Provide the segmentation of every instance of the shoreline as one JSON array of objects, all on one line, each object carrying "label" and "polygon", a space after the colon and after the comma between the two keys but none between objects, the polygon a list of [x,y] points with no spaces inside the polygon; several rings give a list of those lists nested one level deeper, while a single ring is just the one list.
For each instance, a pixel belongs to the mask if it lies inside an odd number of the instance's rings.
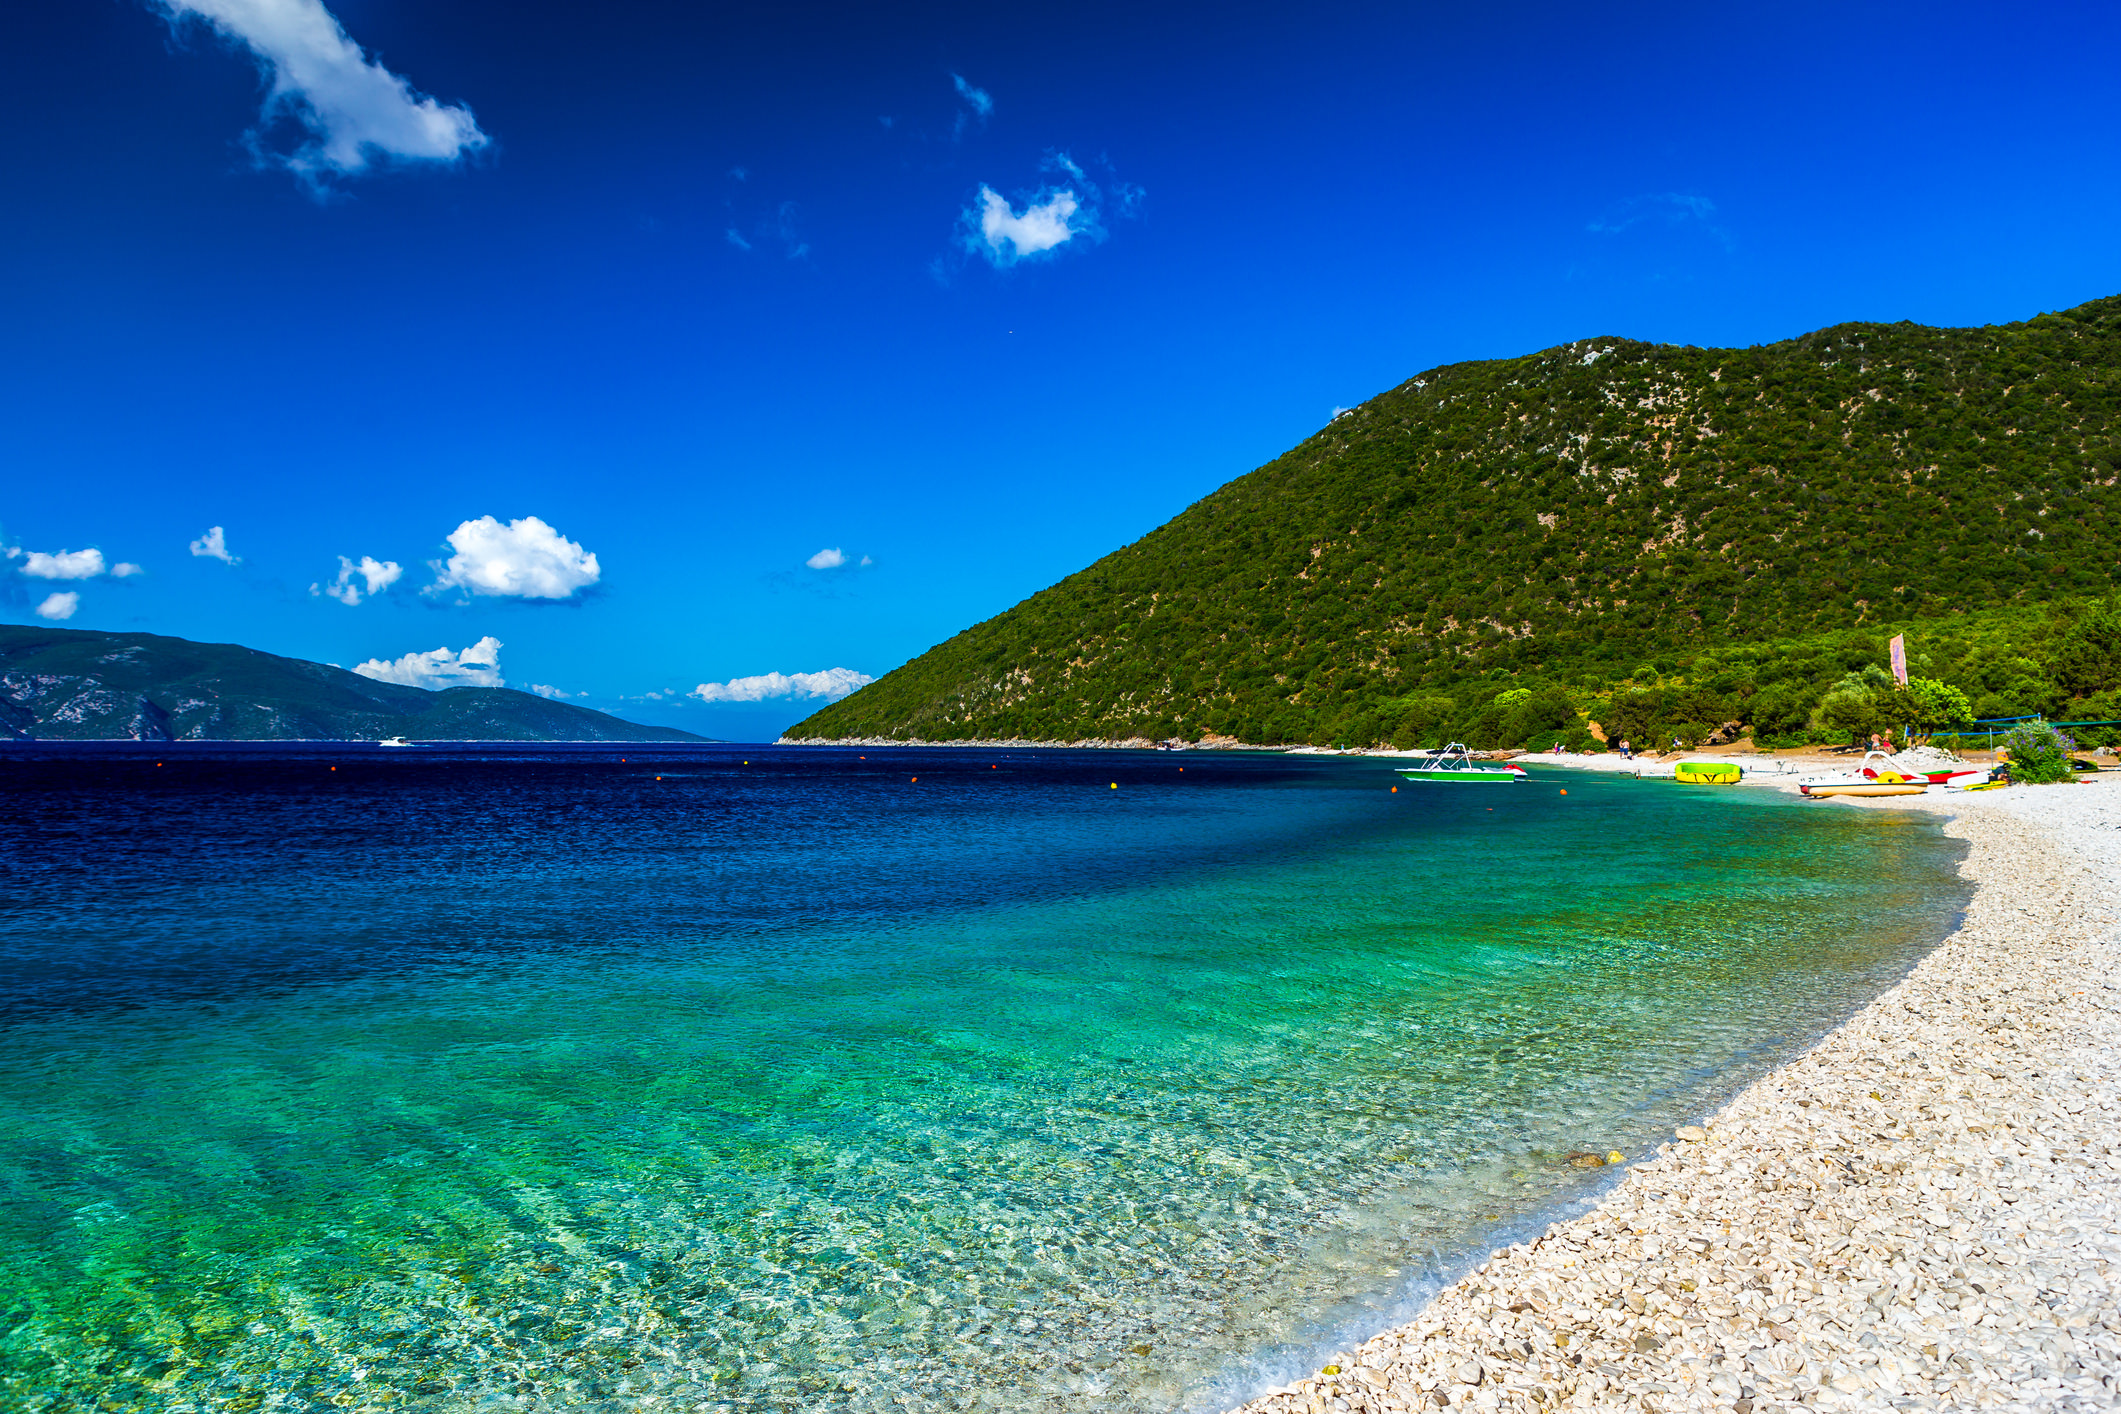
[{"label": "shoreline", "polygon": [[1977,886],[1961,924],[1899,981],[1809,1048],[1634,1165],[1590,1211],[1491,1255],[1406,1322],[1327,1362],[1318,1374],[1254,1397],[1240,1414],[1424,1414],[1440,1407],[1772,1411],[1812,1408],[2117,1408],[2121,1397],[2121,951],[2113,944],[2121,895],[2121,787],[2100,779],[2090,790],[2022,787],[1986,795],[1886,798],[1863,805],[1944,814],[1945,832],[1971,845],[1960,871]]}]

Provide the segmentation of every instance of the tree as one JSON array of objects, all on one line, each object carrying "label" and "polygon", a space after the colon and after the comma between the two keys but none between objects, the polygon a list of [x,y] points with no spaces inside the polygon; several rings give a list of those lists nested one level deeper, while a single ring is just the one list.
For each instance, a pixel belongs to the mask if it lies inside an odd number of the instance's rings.
[{"label": "tree", "polygon": [[1926,742],[1938,727],[1971,722],[1973,715],[1972,705],[1966,695],[1950,685],[1934,679],[1911,677],[1906,687],[1894,693],[1887,706],[1888,713],[1896,720],[1913,728],[1919,739]]},{"label": "tree", "polygon": [[1870,734],[1888,730],[1893,722],[1887,710],[1886,696],[1895,685],[1891,675],[1874,662],[1841,678],[1821,700],[1817,715],[1821,724],[1834,731],[1848,733],[1852,741],[1859,741]]},{"label": "tree", "polygon": [[2121,684],[2121,601],[2110,599],[2056,605],[2047,656],[2054,681],[2071,697],[2085,697]]}]

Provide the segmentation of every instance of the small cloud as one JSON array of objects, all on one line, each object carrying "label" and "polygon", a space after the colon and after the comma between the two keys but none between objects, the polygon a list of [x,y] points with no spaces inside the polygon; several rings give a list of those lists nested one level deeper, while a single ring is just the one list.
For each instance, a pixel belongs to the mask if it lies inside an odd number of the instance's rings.
[{"label": "small cloud", "polygon": [[228,548],[223,527],[215,524],[201,538],[191,541],[189,548],[192,556],[216,559],[230,565],[241,564],[240,558],[232,556]]},{"label": "small cloud", "polygon": [[1730,235],[1715,221],[1718,207],[1707,197],[1682,193],[1660,193],[1634,197],[1617,204],[1586,225],[1589,232],[1604,235],[1619,235],[1648,224],[1671,228],[1697,224],[1728,247],[1731,243]]},{"label": "small cloud", "polygon": [[970,129],[984,126],[993,113],[994,105],[990,92],[973,85],[960,75],[953,73],[951,77],[956,93],[964,106],[956,112],[950,137],[953,142],[960,141]]},{"label": "small cloud", "polygon": [[764,234],[779,241],[788,259],[799,259],[809,254],[810,246],[800,235],[796,226],[797,208],[794,202],[783,202],[779,208],[773,221],[760,229]]},{"label": "small cloud", "polygon": [[[342,554],[338,557],[340,568],[335,578],[327,583],[310,585],[310,593],[315,596],[331,597],[350,607],[358,605],[364,597],[374,597],[402,577],[403,569],[396,561],[379,561],[366,555],[357,563]],[[357,575],[363,583],[354,583]]]},{"label": "small cloud", "polygon": [[21,573],[29,577],[50,580],[79,580],[95,578],[106,572],[106,563],[100,550],[91,548],[80,551],[61,551],[55,554],[40,552],[22,552]]},{"label": "small cloud", "polygon": [[562,601],[599,582],[601,574],[598,557],[533,515],[503,524],[490,515],[464,522],[447,537],[455,553],[446,563],[433,563],[438,578],[425,592],[432,595],[457,588],[471,595]]},{"label": "small cloud", "polygon": [[873,681],[873,677],[851,669],[836,667],[818,672],[789,674],[775,673],[733,679],[726,683],[702,683],[689,694],[705,703],[738,702],[757,702],[775,698],[821,698],[836,700]]},{"label": "small cloud", "polygon": [[146,574],[144,567],[136,563],[126,562],[121,562],[112,566],[110,573],[114,578],[128,578]]},{"label": "small cloud", "polygon": [[[259,127],[246,136],[258,165],[281,166],[317,192],[329,177],[359,174],[378,161],[451,164],[490,143],[467,107],[445,105],[414,90],[407,81],[370,59],[319,0],[158,0],[174,22],[195,18],[249,49],[270,83]],[[288,123],[301,135],[289,151],[273,151],[267,145],[270,130]]]},{"label": "small cloud", "polygon": [[809,255],[811,247],[801,235],[797,223],[799,209],[794,202],[783,202],[773,216],[756,224],[749,237],[734,227],[725,228],[725,239],[737,249],[748,252],[763,244],[779,244],[788,259],[799,259]]},{"label": "small cloud", "polygon": [[53,621],[62,621],[72,618],[79,606],[80,596],[77,591],[53,592],[40,603],[35,612],[39,617]]},{"label": "small cloud", "polygon": [[352,672],[379,681],[434,690],[460,686],[505,687],[497,659],[503,642],[487,635],[473,645],[455,653],[443,646],[426,653],[409,653],[395,660],[372,659],[359,663]]},{"label": "small cloud", "polygon": [[729,169],[728,174],[734,181],[743,182],[748,180],[749,172],[745,167],[740,165]]},{"label": "small cloud", "polygon": [[840,567],[848,564],[848,557],[840,547],[822,549],[804,562],[812,570],[826,570]]},{"label": "small cloud", "polygon": [[1009,201],[983,183],[973,208],[965,214],[973,233],[971,247],[998,268],[1007,268],[1022,259],[1051,251],[1081,233],[1069,224],[1081,208],[1076,194],[1070,190],[1042,193],[1018,215]]},{"label": "small cloud", "polygon": [[953,73],[951,77],[956,91],[962,101],[966,104],[974,118],[983,121],[992,116],[994,104],[990,93],[969,83],[963,76]]},{"label": "small cloud", "polygon": [[553,700],[564,700],[571,697],[586,698],[591,695],[586,691],[571,693],[548,684],[532,684],[529,690],[538,696]]},{"label": "small cloud", "polygon": [[1131,217],[1137,214],[1143,197],[1142,188],[1112,181],[1110,194],[1065,152],[1049,152],[1040,165],[1045,170],[1066,177],[1066,184],[1049,184],[1025,198],[1022,211],[988,184],[982,183],[973,202],[960,216],[960,244],[999,269],[1050,253],[1077,237],[1101,242],[1107,234],[1102,215],[1109,197],[1115,216]]}]

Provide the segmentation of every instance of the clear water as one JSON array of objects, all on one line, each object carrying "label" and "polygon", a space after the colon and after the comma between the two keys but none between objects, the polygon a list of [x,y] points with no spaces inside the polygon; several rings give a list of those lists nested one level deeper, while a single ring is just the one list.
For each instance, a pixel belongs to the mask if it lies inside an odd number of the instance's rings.
[{"label": "clear water", "polygon": [[1509,786],[1403,786],[1377,761],[1198,754],[595,750],[498,753],[82,748],[0,753],[0,1400],[6,1409],[1211,1410],[1390,1318],[1456,1257],[1598,1182],[1562,1161],[1572,1149],[1640,1151],[1862,1003],[1940,936],[1961,899],[1950,846],[1924,821],[1732,791],[1554,773]]}]

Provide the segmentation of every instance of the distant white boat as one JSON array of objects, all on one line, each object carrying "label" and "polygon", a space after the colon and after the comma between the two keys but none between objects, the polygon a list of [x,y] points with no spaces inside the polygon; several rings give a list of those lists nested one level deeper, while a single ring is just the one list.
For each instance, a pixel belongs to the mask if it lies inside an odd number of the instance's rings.
[{"label": "distant white boat", "polygon": [[382,747],[409,747],[413,745],[410,740],[402,736],[393,736],[379,741],[378,745]]}]

